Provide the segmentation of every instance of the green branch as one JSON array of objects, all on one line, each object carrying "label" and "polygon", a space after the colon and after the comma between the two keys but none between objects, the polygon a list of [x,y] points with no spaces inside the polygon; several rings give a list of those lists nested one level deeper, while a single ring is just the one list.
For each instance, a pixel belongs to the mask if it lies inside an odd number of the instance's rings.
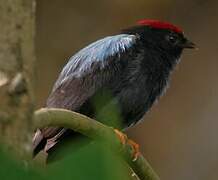
[{"label": "green branch", "polygon": [[127,144],[125,145],[121,144],[121,143],[114,131],[114,129],[103,124],[88,117],[78,113],[62,109],[52,108],[44,108],[35,112],[34,117],[34,127],[39,128],[55,126],[65,127],[71,129],[84,135],[92,139],[103,140],[116,150],[120,151],[123,153],[125,160],[133,170],[140,179],[141,180],[159,180],[159,178],[153,170],[149,164],[141,154],[137,159],[138,160],[133,161],[133,150],[131,146]]}]

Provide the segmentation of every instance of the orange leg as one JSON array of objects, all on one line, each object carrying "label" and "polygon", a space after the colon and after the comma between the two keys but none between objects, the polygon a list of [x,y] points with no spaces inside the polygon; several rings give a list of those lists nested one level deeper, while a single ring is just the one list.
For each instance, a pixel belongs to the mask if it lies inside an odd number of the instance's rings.
[{"label": "orange leg", "polygon": [[123,145],[127,145],[126,144],[130,145],[133,150],[133,161],[136,161],[140,154],[139,145],[132,140],[130,139],[128,139],[127,135],[116,129],[114,129],[115,132],[118,137]]}]

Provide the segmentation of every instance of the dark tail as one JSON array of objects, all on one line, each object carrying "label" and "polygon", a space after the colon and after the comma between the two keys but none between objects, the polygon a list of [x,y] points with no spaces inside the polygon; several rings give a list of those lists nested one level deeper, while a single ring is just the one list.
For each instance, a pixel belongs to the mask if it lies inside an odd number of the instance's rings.
[{"label": "dark tail", "polygon": [[40,130],[38,129],[35,134],[33,138],[32,149],[33,149],[32,156],[34,157],[42,150],[43,150],[47,142],[47,141],[43,136]]},{"label": "dark tail", "polygon": [[42,150],[43,150],[46,144],[47,140],[46,139],[42,139],[38,145],[34,147],[33,148],[33,155],[32,153],[33,158]]}]

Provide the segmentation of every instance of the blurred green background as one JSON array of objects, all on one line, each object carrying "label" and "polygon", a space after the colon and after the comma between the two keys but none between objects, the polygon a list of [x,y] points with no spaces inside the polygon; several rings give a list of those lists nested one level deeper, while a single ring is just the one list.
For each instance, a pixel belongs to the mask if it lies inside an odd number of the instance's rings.
[{"label": "blurred green background", "polygon": [[75,151],[72,146],[71,153],[60,160],[49,164],[49,166],[45,166],[45,165],[41,163],[28,166],[26,162],[15,161],[16,158],[12,155],[5,152],[0,147],[0,163],[1,161],[0,170],[0,179],[3,180],[123,180],[135,180],[131,178],[131,172],[128,168],[127,164],[118,156],[112,153],[111,149],[104,145],[95,143],[90,144],[85,146],[79,150]]},{"label": "blurred green background", "polygon": [[37,0],[37,31],[36,38],[37,60],[37,84],[36,88],[37,96],[37,107],[43,106],[50,91],[52,86],[63,66],[73,54],[86,45],[102,37],[116,33],[121,29],[135,24],[138,19],[148,18],[165,20],[181,26],[184,30],[186,35],[198,45],[199,51],[185,51],[181,62],[173,76],[170,87],[167,92],[145,117],[143,122],[128,130],[128,135],[141,145],[141,149],[144,155],[149,161],[160,176],[162,180],[218,180],[218,142],[217,138],[218,134],[218,85],[217,81],[218,73],[218,38],[217,34],[218,30],[218,1],[212,0],[164,0],[95,0],[91,1],[55,0],[51,1]]}]

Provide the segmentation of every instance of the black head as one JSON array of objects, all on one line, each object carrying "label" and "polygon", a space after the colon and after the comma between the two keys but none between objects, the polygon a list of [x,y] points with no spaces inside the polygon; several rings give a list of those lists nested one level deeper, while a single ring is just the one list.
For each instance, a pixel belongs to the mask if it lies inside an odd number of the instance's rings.
[{"label": "black head", "polygon": [[123,33],[134,34],[138,36],[141,43],[147,48],[149,48],[153,50],[163,51],[167,53],[167,54],[171,54],[177,57],[180,56],[181,53],[184,48],[195,48],[195,44],[193,43],[185,37],[183,31],[178,27],[169,23],[163,22],[156,20],[143,20],[138,22],[138,25],[127,29],[123,30]]}]

